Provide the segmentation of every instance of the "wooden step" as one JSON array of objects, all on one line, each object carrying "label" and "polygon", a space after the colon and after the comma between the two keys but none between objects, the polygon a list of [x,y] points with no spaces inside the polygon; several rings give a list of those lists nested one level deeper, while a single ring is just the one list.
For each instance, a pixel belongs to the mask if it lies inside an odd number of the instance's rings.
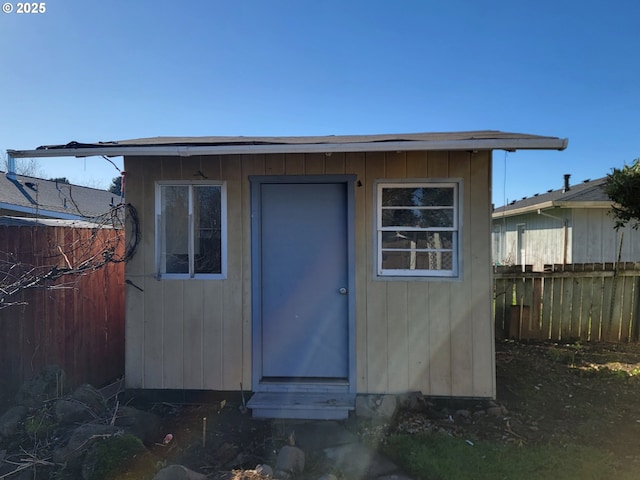
[{"label": "wooden step", "polygon": [[327,420],[340,420],[348,418],[349,412],[355,409],[355,395],[342,393],[322,393],[260,392],[252,396],[246,406],[252,410],[252,416],[256,418],[273,418]]}]

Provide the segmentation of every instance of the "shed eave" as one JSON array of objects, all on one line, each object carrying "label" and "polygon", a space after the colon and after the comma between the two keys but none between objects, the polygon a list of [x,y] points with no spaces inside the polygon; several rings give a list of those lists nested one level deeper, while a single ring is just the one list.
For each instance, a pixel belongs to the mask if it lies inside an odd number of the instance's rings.
[{"label": "shed eave", "polygon": [[106,156],[110,157],[121,156],[174,156],[185,157],[203,155],[264,154],[273,153],[312,153],[357,152],[411,151],[458,150],[466,151],[487,150],[564,150],[568,143],[568,139],[546,137],[536,138],[476,139],[450,140],[369,142],[336,143],[282,144],[272,144],[198,145],[194,146],[184,145],[163,145],[155,146],[133,145],[126,146],[114,145],[90,147],[25,150],[6,150],[9,156],[15,158],[72,157]]}]

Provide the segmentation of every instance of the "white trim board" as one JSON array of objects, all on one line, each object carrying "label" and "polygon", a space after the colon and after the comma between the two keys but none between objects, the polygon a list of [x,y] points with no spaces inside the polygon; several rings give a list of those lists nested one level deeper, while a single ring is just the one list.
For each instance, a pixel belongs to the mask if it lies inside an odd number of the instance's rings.
[{"label": "white trim board", "polygon": [[137,146],[106,146],[25,150],[7,150],[8,155],[13,158],[65,157],[111,156],[174,156],[185,157],[203,155],[257,154],[280,153],[313,153],[358,152],[412,151],[459,150],[466,151],[499,149],[511,151],[524,149],[563,150],[568,146],[568,139],[552,138],[517,138],[515,139],[477,139],[457,140],[405,141],[304,144],[277,144],[203,145],[191,146],[187,145]]}]

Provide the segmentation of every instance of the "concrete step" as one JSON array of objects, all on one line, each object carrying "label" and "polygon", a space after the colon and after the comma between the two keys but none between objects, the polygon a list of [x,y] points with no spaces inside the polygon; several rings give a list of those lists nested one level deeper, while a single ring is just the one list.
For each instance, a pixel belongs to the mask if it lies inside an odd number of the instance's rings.
[{"label": "concrete step", "polygon": [[252,416],[256,418],[275,418],[321,420],[340,420],[348,418],[349,412],[355,409],[355,395],[342,393],[320,393],[264,392],[259,392],[252,396],[246,406],[252,410]]}]

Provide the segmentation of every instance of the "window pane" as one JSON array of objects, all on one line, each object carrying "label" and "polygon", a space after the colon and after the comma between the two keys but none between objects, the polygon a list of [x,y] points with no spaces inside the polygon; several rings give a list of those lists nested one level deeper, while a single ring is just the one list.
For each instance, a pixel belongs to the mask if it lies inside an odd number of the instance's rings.
[{"label": "window pane", "polygon": [[389,249],[452,249],[454,232],[419,232],[413,231],[409,232],[405,231],[384,231],[382,234],[382,248]]},{"label": "window pane", "polygon": [[394,226],[405,227],[433,228],[454,227],[454,212],[452,208],[444,209],[430,209],[426,210],[420,209],[384,209],[382,212],[382,227],[392,227]]},{"label": "window pane", "polygon": [[162,217],[162,261],[165,273],[189,273],[188,250],[188,187],[184,186],[161,186],[161,193]]},{"label": "window pane", "polygon": [[449,271],[453,269],[453,255],[451,251],[441,252],[426,252],[404,251],[382,251],[382,269],[413,270],[445,270]]},{"label": "window pane", "polygon": [[454,206],[454,189],[450,187],[435,188],[431,187],[417,187],[413,188],[382,188],[382,206]]},{"label": "window pane", "polygon": [[196,186],[194,190],[194,226],[195,256],[194,261],[195,273],[221,273],[222,269],[221,247],[222,243],[221,220],[221,186]]}]

